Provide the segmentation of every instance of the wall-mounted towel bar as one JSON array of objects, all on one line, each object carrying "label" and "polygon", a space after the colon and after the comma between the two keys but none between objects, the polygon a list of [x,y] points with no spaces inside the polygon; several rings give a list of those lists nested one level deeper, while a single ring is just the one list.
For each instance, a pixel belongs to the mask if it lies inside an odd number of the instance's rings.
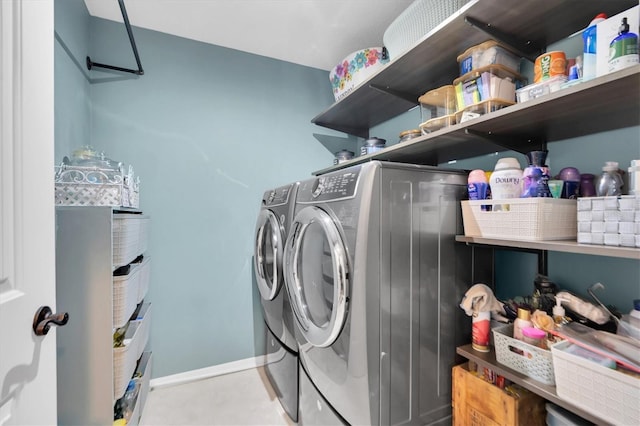
[{"label": "wall-mounted towel bar", "polygon": [[139,75],[143,75],[144,71],[142,67],[138,52],[133,35],[124,3],[124,0],[118,0],[124,22],[132,48],[136,61],[138,69],[136,70],[94,62],[93,62],[89,56],[86,57],[87,68],[90,70],[94,67],[109,69]]}]

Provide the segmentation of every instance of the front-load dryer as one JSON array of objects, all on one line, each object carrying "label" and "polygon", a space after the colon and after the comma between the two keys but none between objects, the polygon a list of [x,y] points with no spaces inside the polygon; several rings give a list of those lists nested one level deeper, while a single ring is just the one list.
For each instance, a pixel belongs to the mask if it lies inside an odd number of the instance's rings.
[{"label": "front-load dryer", "polygon": [[293,316],[288,294],[284,287],[283,266],[284,246],[292,216],[298,182],[264,192],[261,208],[256,222],[254,248],[254,267],[256,282],[260,294],[263,316],[266,324],[265,339],[265,372],[284,409],[293,420],[297,422],[298,410],[298,348],[294,333]]},{"label": "front-load dryer", "polygon": [[[291,225],[285,251],[286,282],[296,320],[301,370],[306,371],[312,384],[342,419],[353,425],[437,424],[451,422],[451,369],[455,363],[456,346],[470,341],[470,320],[458,306],[473,280],[473,249],[455,241],[455,235],[462,232],[460,201],[466,193],[466,173],[423,166],[405,165],[373,161],[326,174],[300,183],[296,199],[295,216]],[[310,413],[312,403],[300,412],[300,423],[312,424],[318,413]]]}]

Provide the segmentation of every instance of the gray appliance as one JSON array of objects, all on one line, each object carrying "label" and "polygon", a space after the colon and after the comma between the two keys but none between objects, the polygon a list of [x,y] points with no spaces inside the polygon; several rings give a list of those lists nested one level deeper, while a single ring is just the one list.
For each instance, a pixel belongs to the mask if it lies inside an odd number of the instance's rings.
[{"label": "gray appliance", "polygon": [[[295,215],[286,244],[285,261],[286,283],[296,320],[300,362],[314,387],[348,424],[435,424],[451,422],[451,368],[456,362],[455,346],[470,342],[470,320],[458,306],[464,294],[473,283],[473,273],[491,279],[491,259],[486,259],[486,268],[474,271],[473,248],[455,242],[455,234],[463,232],[459,202],[466,194],[466,173],[429,167],[373,161],[317,177],[300,183],[296,199]],[[310,403],[300,414],[300,422],[308,426],[318,417]]]},{"label": "gray appliance", "polygon": [[298,349],[294,331],[293,315],[287,292],[284,288],[283,267],[284,246],[292,216],[298,182],[264,192],[261,208],[256,222],[254,248],[254,261],[255,281],[261,296],[262,311],[266,325],[265,340],[265,353],[266,357],[265,370],[273,388],[287,414],[296,422],[298,415]]}]

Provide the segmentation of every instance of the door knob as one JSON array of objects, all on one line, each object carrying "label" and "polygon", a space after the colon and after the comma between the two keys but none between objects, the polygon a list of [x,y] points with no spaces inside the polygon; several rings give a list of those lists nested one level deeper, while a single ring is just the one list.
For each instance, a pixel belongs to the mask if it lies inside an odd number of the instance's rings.
[{"label": "door knob", "polygon": [[33,330],[36,335],[41,336],[45,335],[48,333],[51,326],[52,325],[64,326],[68,321],[69,317],[68,313],[53,314],[51,308],[47,306],[41,306],[37,311],[34,317],[33,326]]}]

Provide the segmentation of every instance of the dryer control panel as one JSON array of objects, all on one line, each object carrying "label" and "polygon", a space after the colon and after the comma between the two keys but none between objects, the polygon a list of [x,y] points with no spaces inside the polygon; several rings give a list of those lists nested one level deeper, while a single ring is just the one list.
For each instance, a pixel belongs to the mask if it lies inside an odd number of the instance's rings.
[{"label": "dryer control panel", "polygon": [[355,196],[357,189],[357,185],[360,174],[360,168],[358,167],[317,177],[316,179],[307,181],[302,184],[298,193],[297,202],[301,203],[320,202],[333,201],[351,198]]}]

